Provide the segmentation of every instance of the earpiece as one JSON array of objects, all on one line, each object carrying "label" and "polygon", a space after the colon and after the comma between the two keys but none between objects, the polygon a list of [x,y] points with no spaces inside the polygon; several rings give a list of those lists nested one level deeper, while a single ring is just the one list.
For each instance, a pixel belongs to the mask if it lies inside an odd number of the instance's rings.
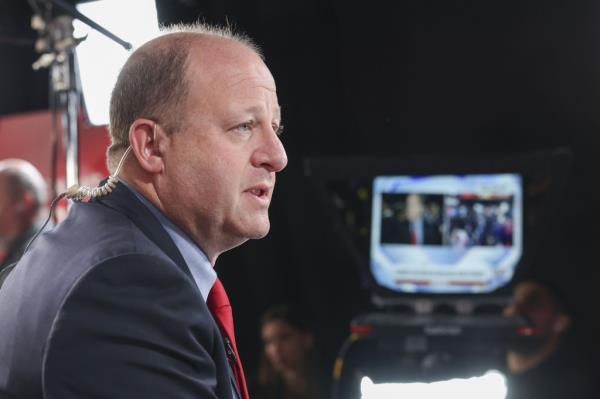
[{"label": "earpiece", "polygon": [[90,200],[104,196],[110,193],[115,187],[118,182],[118,177],[110,175],[105,184],[99,187],[93,187],[74,185],[68,188],[65,194],[66,198],[76,201]]},{"label": "earpiece", "polygon": [[[49,214],[46,220],[33,237],[29,241],[24,249],[23,253],[27,252],[29,248],[46,226],[52,217],[53,211],[57,202],[63,198],[68,198],[74,201],[87,201],[107,195],[114,189],[119,181],[118,174],[127,156],[132,149],[131,144],[125,151],[119,162],[114,174],[109,176],[106,183],[102,186],[93,188],[86,186],[80,186],[76,184],[70,187],[64,192],[55,197],[50,204]],[[24,203],[20,203],[19,206],[24,209]]]}]

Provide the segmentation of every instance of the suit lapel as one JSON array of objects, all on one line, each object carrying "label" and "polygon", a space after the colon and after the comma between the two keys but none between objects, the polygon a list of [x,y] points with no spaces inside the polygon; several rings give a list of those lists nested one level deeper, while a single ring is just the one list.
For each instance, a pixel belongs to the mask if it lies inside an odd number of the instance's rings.
[{"label": "suit lapel", "polygon": [[140,230],[164,252],[168,257],[174,261],[181,270],[193,280],[193,278],[185,261],[171,238],[153,214],[136,196],[131,190],[122,184],[117,184],[114,190],[107,196],[96,200],[97,202],[113,209],[129,218]]},{"label": "suit lapel", "polygon": [[[193,281],[193,277],[182,255],[169,235],[154,215],[136,196],[132,191],[123,184],[117,184],[114,190],[108,195],[97,199],[93,201],[121,213],[129,219],[153,242]],[[233,370],[229,367],[229,363],[226,356],[224,343],[220,342],[223,349],[222,356],[227,367],[231,386],[225,387],[227,397],[234,397],[231,385],[240,399],[241,397],[234,381]],[[213,325],[215,337],[222,340],[219,328],[213,319]]]}]

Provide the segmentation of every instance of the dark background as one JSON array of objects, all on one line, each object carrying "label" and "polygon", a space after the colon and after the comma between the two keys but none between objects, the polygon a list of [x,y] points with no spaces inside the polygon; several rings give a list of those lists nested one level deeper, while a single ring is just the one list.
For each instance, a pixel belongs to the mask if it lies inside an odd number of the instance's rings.
[{"label": "dark background", "polygon": [[[250,372],[258,360],[258,318],[269,304],[294,301],[312,313],[327,361],[338,349],[353,315],[369,307],[367,293],[360,285],[359,274],[318,199],[318,195],[303,174],[303,160],[308,157],[338,156],[402,157],[417,154],[504,154],[560,147],[570,148],[574,155],[567,186],[536,256],[531,272],[557,283],[575,315],[582,353],[594,360],[600,351],[596,338],[600,332],[596,324],[599,266],[600,200],[596,180],[600,119],[600,3],[596,1],[469,0],[427,0],[411,2],[310,0],[288,2],[273,0],[157,0],[159,19],[164,23],[201,20],[220,23],[229,21],[259,42],[277,82],[286,127],[283,139],[290,165],[280,174],[271,212],[272,229],[268,238],[247,244],[220,257],[217,267],[233,302],[242,355]],[[29,28],[30,9],[25,0],[0,0],[0,115],[48,108],[46,72],[31,72],[30,65],[36,56],[31,48],[35,35]]]}]

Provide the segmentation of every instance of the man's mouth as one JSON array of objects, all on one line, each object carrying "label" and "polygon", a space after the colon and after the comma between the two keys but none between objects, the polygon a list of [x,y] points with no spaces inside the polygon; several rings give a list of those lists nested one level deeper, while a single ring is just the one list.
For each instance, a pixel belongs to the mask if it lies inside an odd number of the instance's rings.
[{"label": "man's mouth", "polygon": [[262,197],[267,195],[268,191],[262,188],[252,188],[248,190],[248,191],[252,194],[259,197]]},{"label": "man's mouth", "polygon": [[251,195],[262,202],[264,205],[269,203],[272,190],[272,186],[265,184],[259,184],[245,190],[245,192]]}]

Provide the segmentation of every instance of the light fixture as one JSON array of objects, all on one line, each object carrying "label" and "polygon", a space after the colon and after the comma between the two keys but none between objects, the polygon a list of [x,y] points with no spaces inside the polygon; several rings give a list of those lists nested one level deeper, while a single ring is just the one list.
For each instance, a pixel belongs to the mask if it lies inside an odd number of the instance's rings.
[{"label": "light fixture", "polygon": [[[107,125],[109,120],[109,105],[110,95],[120,70],[130,53],[116,43],[76,19],[73,24],[75,29],[75,37],[80,37],[88,35],[86,40],[79,44],[76,50],[79,72],[85,107],[89,122],[93,125]],[[123,39],[133,44],[133,50],[150,39],[157,36],[159,32],[155,0],[104,0],[79,4],[77,9],[91,19]]]},{"label": "light fixture", "polygon": [[458,378],[445,381],[439,381],[428,383],[417,382],[407,383],[388,383],[376,384],[368,377],[364,377],[361,381],[361,389],[362,399],[395,399],[399,398],[406,399],[478,399],[484,398],[489,399],[505,399],[507,392],[506,380],[503,374],[498,371],[492,370],[487,372],[483,375],[464,379]]}]

